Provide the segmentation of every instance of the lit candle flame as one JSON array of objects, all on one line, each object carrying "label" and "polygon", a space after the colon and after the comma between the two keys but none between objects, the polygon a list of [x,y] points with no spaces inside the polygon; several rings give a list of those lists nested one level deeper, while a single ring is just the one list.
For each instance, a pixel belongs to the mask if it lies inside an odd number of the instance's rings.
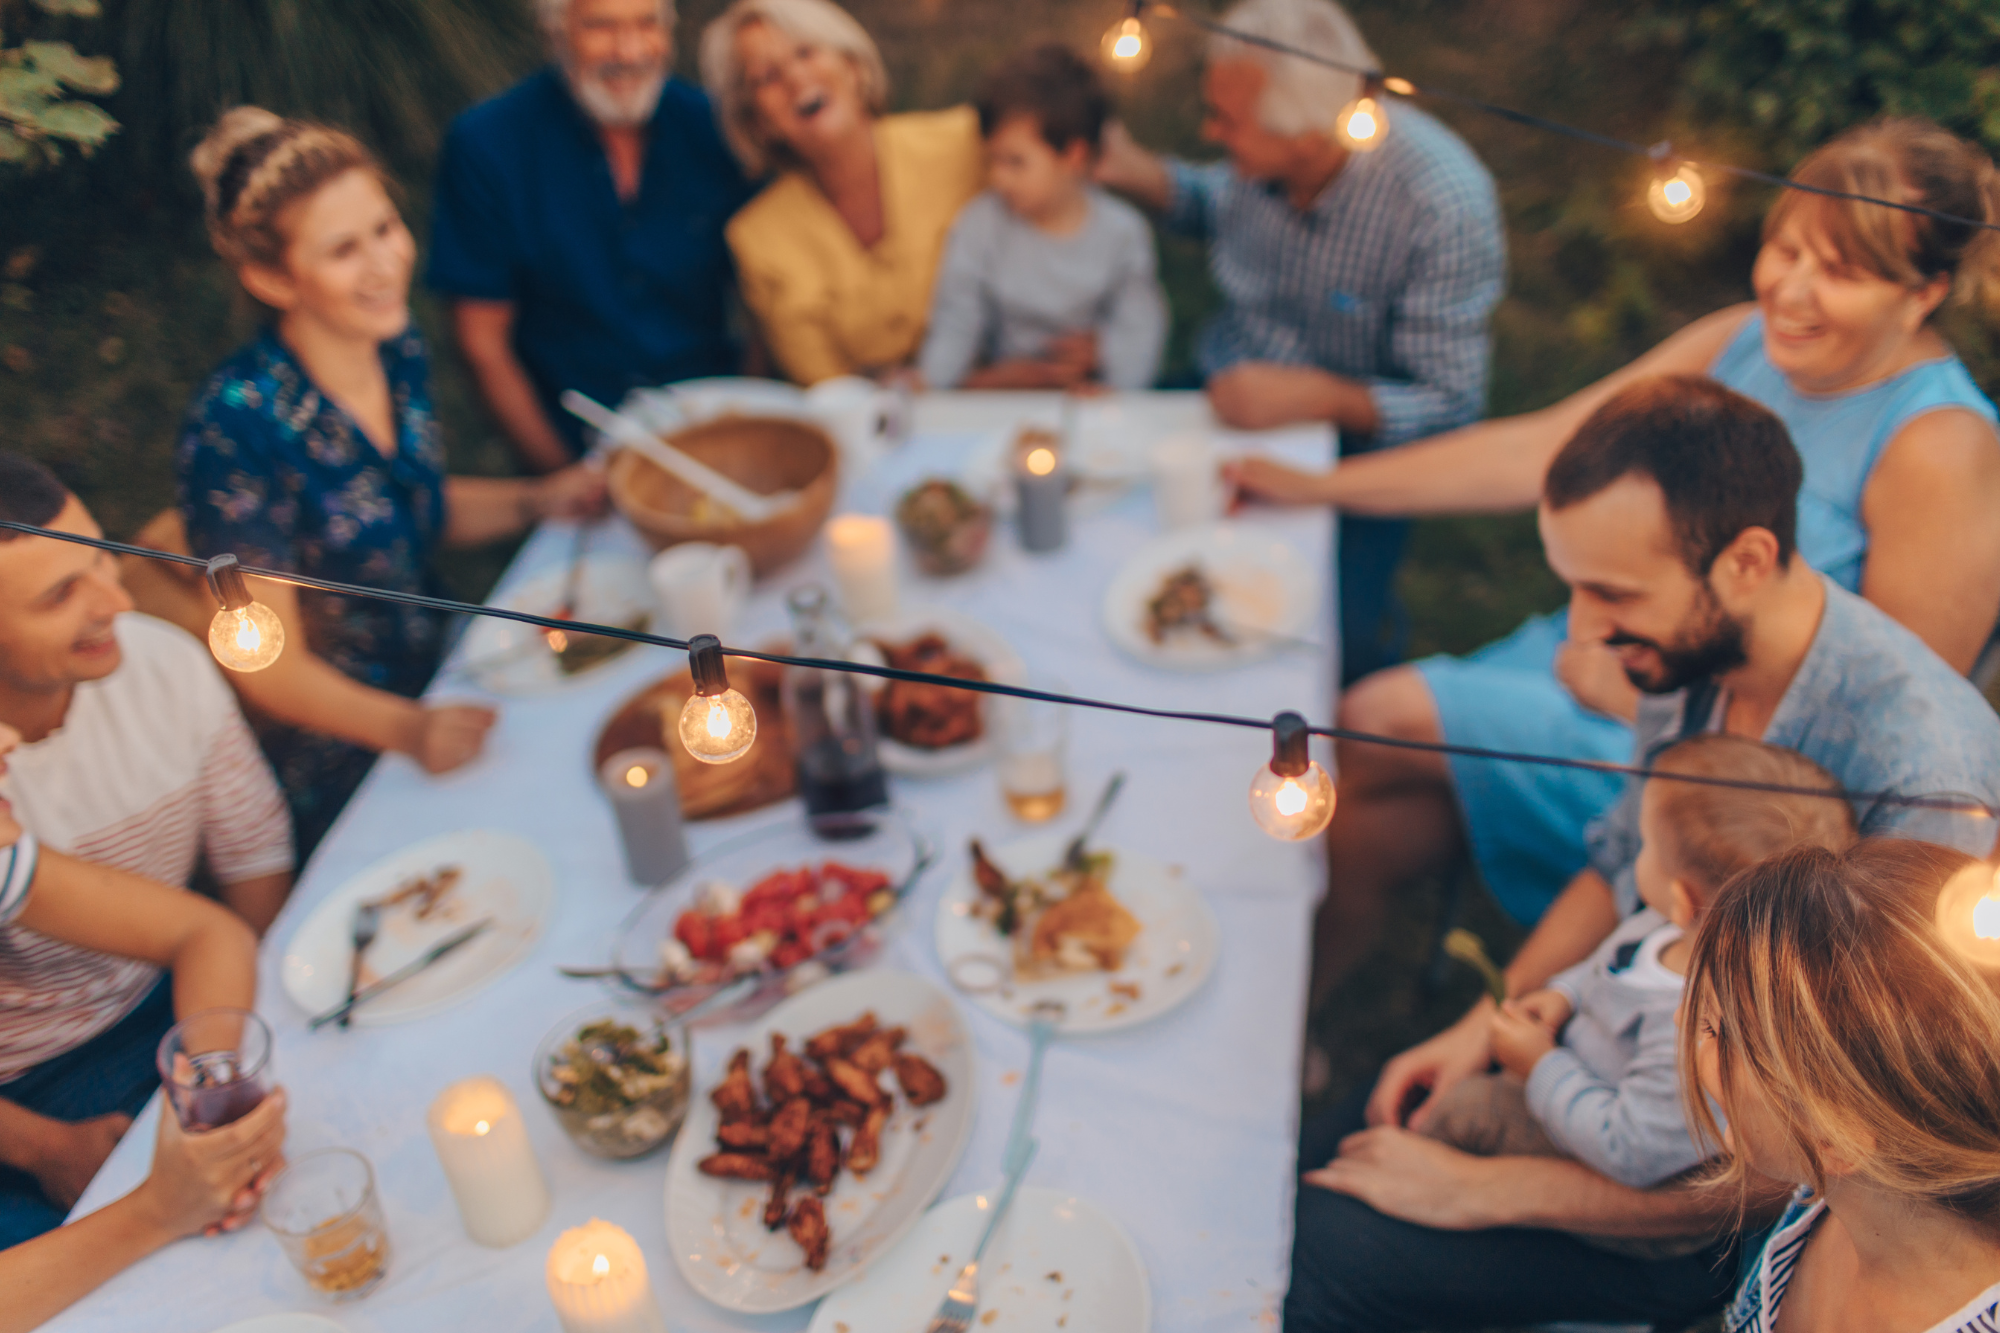
[{"label": "lit candle flame", "polygon": [[601,1253],[596,1255],[592,1263],[592,1273],[598,1277],[603,1277],[609,1274],[610,1264],[608,1257]]},{"label": "lit candle flame", "polygon": [[483,1136],[490,1132],[491,1126],[489,1121],[483,1119],[476,1122],[473,1128],[474,1135]]},{"label": "lit candle flame", "polygon": [[1056,466],[1056,458],[1054,452],[1045,447],[1037,447],[1029,452],[1024,459],[1024,465],[1029,472],[1038,476],[1046,476],[1053,472]]},{"label": "lit candle flame", "polygon": [[1973,929],[1976,937],[1983,940],[2000,940],[2000,896],[1989,895],[1982,898],[1975,904],[1972,914]]},{"label": "lit candle flame", "polygon": [[628,769],[625,775],[625,780],[630,787],[641,788],[647,784],[650,776],[647,769],[639,765],[634,765]]},{"label": "lit candle flame", "polygon": [[1273,802],[1279,813],[1287,817],[1294,817],[1304,811],[1309,802],[1309,795],[1295,779],[1288,777],[1274,795]]}]

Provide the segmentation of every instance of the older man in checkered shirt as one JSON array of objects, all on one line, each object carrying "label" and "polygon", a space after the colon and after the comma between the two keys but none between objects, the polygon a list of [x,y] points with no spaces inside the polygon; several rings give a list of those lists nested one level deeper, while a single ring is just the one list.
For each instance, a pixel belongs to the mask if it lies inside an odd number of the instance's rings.
[{"label": "older man in checkered shirt", "polygon": [[[1118,129],[1108,136],[1100,179],[1158,210],[1168,228],[1209,238],[1211,269],[1225,304],[1204,330],[1196,353],[1216,414],[1225,424],[1252,430],[1305,421],[1331,421],[1348,453],[1395,445],[1469,423],[1483,412],[1490,346],[1487,320],[1502,291],[1505,242],[1492,178],[1470,149],[1446,127],[1403,101],[1384,106],[1387,128],[1377,152],[1351,152],[1331,134],[1336,115],[1361,92],[1357,77],[1221,35],[1211,44],[1203,88],[1207,111],[1203,136],[1227,149],[1229,161],[1203,167],[1147,154]],[[1400,636],[1390,585],[1409,528],[1406,521],[1346,518],[1339,539],[1344,675],[1349,681],[1397,660]],[[1363,69],[1378,65],[1351,18],[1330,0],[1244,0],[1223,19],[1226,27]]]}]

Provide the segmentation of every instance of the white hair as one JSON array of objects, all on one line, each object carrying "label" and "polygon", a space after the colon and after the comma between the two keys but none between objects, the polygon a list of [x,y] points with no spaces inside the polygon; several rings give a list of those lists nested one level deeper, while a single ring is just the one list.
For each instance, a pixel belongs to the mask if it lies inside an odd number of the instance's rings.
[{"label": "white hair", "polygon": [[[1290,136],[1329,131],[1340,109],[1360,95],[1364,81],[1360,76],[1334,69],[1218,33],[1210,39],[1210,60],[1247,60],[1264,68],[1268,77],[1258,108],[1259,123],[1273,134]],[[1358,68],[1374,71],[1380,64],[1351,17],[1335,0],[1243,0],[1224,15],[1221,24],[1246,35],[1280,43]]]},{"label": "white hair", "polygon": [[736,0],[706,27],[701,40],[699,63],[703,81],[717,108],[717,120],[726,140],[752,179],[795,164],[787,148],[764,133],[743,76],[735,42],[741,29],[756,23],[767,23],[791,38],[834,51],[849,59],[858,73],[862,103],[869,114],[881,115],[886,103],[889,82],[880,52],[864,28],[846,10],[829,0]]},{"label": "white hair", "polygon": [[[574,0],[534,0],[534,10],[545,39],[553,47],[559,49],[563,46],[565,26]],[[677,20],[675,0],[658,0],[664,23],[671,31]]]}]

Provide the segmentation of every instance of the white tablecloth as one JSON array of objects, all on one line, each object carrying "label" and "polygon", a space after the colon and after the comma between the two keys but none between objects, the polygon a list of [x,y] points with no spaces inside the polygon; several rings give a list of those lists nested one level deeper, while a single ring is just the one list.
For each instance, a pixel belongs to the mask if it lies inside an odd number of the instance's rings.
[{"label": "white tablecloth", "polygon": [[[637,895],[624,876],[613,818],[593,785],[588,756],[598,725],[627,694],[680,665],[680,653],[643,647],[554,695],[506,701],[484,758],[459,773],[433,779],[399,756],[381,761],[312,862],[270,939],[281,943],[325,894],[378,858],[440,831],[493,826],[533,839],[555,868],[560,902],[545,936],[518,969],[452,1011],[402,1026],[310,1032],[277,981],[278,943],[264,950],[260,1007],[276,1033],[275,1071],[291,1093],[291,1149],[346,1144],[375,1163],[395,1250],[390,1277],[354,1306],[321,1306],[262,1229],[172,1245],[56,1319],[50,1329],[200,1333],[265,1311],[320,1309],[355,1333],[557,1330],[542,1268],[553,1235],[594,1216],[616,1222],[639,1239],[672,1330],[803,1329],[811,1310],[747,1319],[711,1306],[685,1287],[666,1248],[662,1196],[665,1157],[611,1164],[574,1149],[541,1103],[528,1074],[534,1047],[563,1016],[595,999],[594,983],[560,979],[556,964],[598,962]],[[1070,717],[1072,807],[1058,827],[1071,826],[1114,768],[1131,778],[1101,837],[1179,864],[1206,894],[1222,929],[1221,958],[1211,982],[1184,1007],[1146,1028],[1055,1045],[1047,1060],[1032,1183],[1067,1189],[1100,1204],[1131,1232],[1150,1272],[1158,1329],[1197,1331],[1274,1327],[1288,1266],[1299,1050],[1312,909],[1322,874],[1314,850],[1265,838],[1246,811],[1245,785],[1268,754],[1268,733],[1074,710]],[[1146,668],[1116,655],[1100,625],[1099,598],[1114,569],[1157,528],[1143,489],[1074,522],[1071,545],[1051,557],[1026,556],[1003,529],[980,570],[947,583],[905,576],[904,603],[946,602],[1004,634],[1033,669],[1058,674],[1072,691],[1148,705],[1268,716],[1288,707],[1325,719],[1336,679],[1335,659],[1293,651],[1229,675],[1183,675]],[[423,1127],[424,1107],[447,1082],[480,1072],[501,1077],[520,1103],[556,1199],[537,1236],[501,1252],[466,1239]],[[896,781],[894,796],[947,855],[913,897],[910,922],[883,963],[944,981],[930,944],[933,908],[969,834],[1004,840],[1018,832],[985,768],[941,781]],[[951,465],[978,437],[1029,413],[1053,417],[1052,400],[1036,395],[939,395],[919,402],[915,439],[849,488],[848,504],[880,512],[903,484]],[[944,1198],[992,1186],[1026,1053],[1025,1035],[965,1004],[980,1062],[976,1132]],[[1086,411],[1093,426],[1147,436],[1207,419],[1199,397],[1156,393],[1102,403]],[[1323,512],[1257,513],[1248,520],[1298,546],[1327,580],[1318,635],[1333,643],[1331,521]],[[784,629],[783,592],[826,573],[818,548],[761,586],[734,640],[751,645]],[[131,1189],[148,1167],[157,1098],[78,1204],[85,1213]],[[573,530],[554,524],[527,543],[500,589],[567,559]],[[1254,443],[1322,464],[1332,452],[1327,431],[1299,430],[1257,438]],[[695,854],[762,821],[797,818],[794,805],[689,830]],[[728,1030],[704,1032],[695,1045],[700,1087],[734,1044]],[[596,549],[641,545],[616,522]]]}]

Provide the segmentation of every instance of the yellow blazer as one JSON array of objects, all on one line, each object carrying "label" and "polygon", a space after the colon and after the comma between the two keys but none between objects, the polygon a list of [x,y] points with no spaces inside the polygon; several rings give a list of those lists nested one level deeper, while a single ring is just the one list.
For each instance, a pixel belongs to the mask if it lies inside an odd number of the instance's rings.
[{"label": "yellow blazer", "polygon": [[736,263],[743,298],[783,373],[801,384],[903,364],[915,357],[925,333],[934,281],[949,229],[963,205],[983,188],[983,147],[972,107],[884,116],[874,124],[886,230],[876,245],[865,250],[815,183],[801,171],[788,171],[770,183],[729,221],[725,234]]}]

